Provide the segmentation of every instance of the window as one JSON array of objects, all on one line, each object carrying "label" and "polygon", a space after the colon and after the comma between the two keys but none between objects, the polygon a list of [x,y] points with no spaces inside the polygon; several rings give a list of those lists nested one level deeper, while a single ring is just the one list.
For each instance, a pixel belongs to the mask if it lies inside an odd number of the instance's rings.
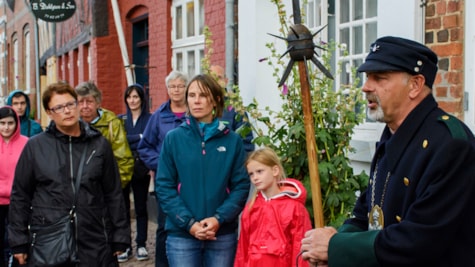
[{"label": "window", "polygon": [[[342,63],[342,71],[339,78],[336,82],[337,88],[342,84],[349,84],[353,82],[351,76],[352,68],[357,67],[362,64],[367,53],[369,46],[377,37],[377,0],[341,0],[335,2],[335,39],[337,43],[341,45],[343,49],[337,52],[335,56],[337,61]],[[362,82],[363,75],[359,73]],[[346,48],[347,52],[344,51]]]},{"label": "window", "polygon": [[31,45],[30,32],[26,31],[24,35],[24,65],[25,67],[24,72],[24,76],[25,90],[28,91],[31,89]]},{"label": "window", "polygon": [[322,25],[321,20],[321,14],[322,16],[321,7],[321,0],[308,0],[308,2],[304,7],[304,14],[305,16],[304,23],[309,29],[313,29],[321,26]]},{"label": "window", "polygon": [[185,72],[191,77],[202,72],[201,65],[201,61],[204,55],[204,0],[174,0],[172,6],[172,11],[171,11],[173,23],[172,36],[172,50],[173,48],[172,68],[181,71]]},{"label": "window", "polygon": [[12,59],[13,63],[13,77],[14,83],[13,81],[14,89],[19,89],[19,46],[19,42],[15,35],[14,39],[13,40],[13,55]]}]

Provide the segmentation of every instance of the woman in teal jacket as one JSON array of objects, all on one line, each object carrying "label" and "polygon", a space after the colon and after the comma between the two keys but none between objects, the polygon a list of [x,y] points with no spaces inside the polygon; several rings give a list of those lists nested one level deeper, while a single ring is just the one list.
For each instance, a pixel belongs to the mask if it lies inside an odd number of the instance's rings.
[{"label": "woman in teal jacket", "polygon": [[168,133],[163,144],[156,179],[158,196],[163,209],[167,216],[166,229],[169,235],[166,242],[167,254],[170,266],[193,266],[221,267],[232,266],[236,249],[237,237],[238,217],[243,208],[247,198],[250,184],[247,172],[244,165],[246,154],[241,137],[217,119],[222,115],[224,104],[224,95],[220,86],[210,75],[197,75],[190,82],[186,90],[185,96],[187,108],[190,115],[182,125]]}]

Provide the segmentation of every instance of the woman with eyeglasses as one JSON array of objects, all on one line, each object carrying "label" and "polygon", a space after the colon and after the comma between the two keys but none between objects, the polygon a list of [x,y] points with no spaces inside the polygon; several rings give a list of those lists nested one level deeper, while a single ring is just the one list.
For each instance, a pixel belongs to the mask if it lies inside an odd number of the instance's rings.
[{"label": "woman with eyeglasses", "polygon": [[[29,229],[39,225],[46,225],[54,223],[70,213],[77,192],[78,196],[75,207],[75,223],[78,258],[79,263],[65,262],[60,266],[90,267],[119,266],[116,257],[130,247],[130,228],[127,218],[118,168],[110,145],[100,132],[79,119],[78,96],[72,87],[66,83],[56,83],[48,86],[42,96],[42,104],[51,122],[44,132],[29,140],[20,156],[15,172],[10,204],[8,233],[10,246],[15,259],[21,264],[28,266],[38,266],[29,255],[31,244]],[[81,184],[76,186],[77,179]]]},{"label": "woman with eyeglasses", "polygon": [[[153,114],[148,122],[138,146],[138,152],[140,157],[150,171],[150,175],[154,180],[163,141],[167,133],[171,130],[177,127],[184,122],[186,110],[185,99],[185,89],[188,82],[188,78],[186,74],[182,72],[173,70],[169,74],[165,80],[169,99],[160,106]],[[169,267],[165,247],[165,243],[167,236],[165,229],[165,215],[161,207],[159,202],[157,202],[158,215],[157,222],[155,267]]]},{"label": "woman with eyeglasses", "polygon": [[9,106],[0,107],[0,188],[0,267],[6,267],[7,265],[8,258],[5,257],[4,250],[8,248],[8,244],[5,239],[8,211],[9,210],[10,198],[16,165],[23,149],[29,138],[20,134],[20,127],[19,118],[13,108]]}]

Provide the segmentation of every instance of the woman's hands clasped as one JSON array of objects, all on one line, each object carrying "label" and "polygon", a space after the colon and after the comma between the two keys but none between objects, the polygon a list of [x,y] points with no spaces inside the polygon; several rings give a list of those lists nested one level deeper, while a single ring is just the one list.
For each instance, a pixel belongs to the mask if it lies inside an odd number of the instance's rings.
[{"label": "woman's hands clasped", "polygon": [[218,220],[214,217],[209,217],[197,222],[195,222],[189,231],[191,235],[200,240],[216,240],[216,234],[219,228],[219,224]]}]

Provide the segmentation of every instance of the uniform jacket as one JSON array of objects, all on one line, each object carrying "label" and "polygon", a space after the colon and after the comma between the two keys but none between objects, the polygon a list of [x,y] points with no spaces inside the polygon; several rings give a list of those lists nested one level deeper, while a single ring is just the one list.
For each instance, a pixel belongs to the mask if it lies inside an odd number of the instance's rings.
[{"label": "uniform jacket", "polygon": [[[439,109],[432,95],[429,95],[412,111],[393,135],[385,128],[375,154],[371,168],[370,181],[374,176],[376,161],[384,161],[384,154],[387,162],[379,167],[374,193],[374,201],[372,201],[372,182],[359,199],[353,212],[354,216],[341,227],[340,232],[332,237],[329,248],[329,267],[349,266],[475,266],[475,212],[475,141],[472,133],[458,120]],[[368,231],[368,214],[373,203],[381,206],[384,213],[384,229]]]},{"label": "uniform jacket", "polygon": [[80,267],[93,267],[116,266],[116,259],[112,252],[119,250],[124,251],[130,244],[130,227],[127,219],[117,166],[110,146],[98,131],[81,122],[81,137],[66,136],[56,129],[54,122],[51,122],[45,132],[29,140],[22,153],[17,165],[11,199],[9,214],[9,226],[8,231],[9,243],[14,253],[27,253],[29,245],[28,225],[48,224],[56,221],[61,217],[69,213],[73,200],[73,187],[71,179],[71,172],[76,177],[81,155],[87,142],[86,160],[80,184],[78,201],[76,211],[78,232],[77,237],[80,263]]},{"label": "uniform jacket", "polygon": [[21,135],[23,135],[29,137],[33,136],[42,132],[43,132],[43,130],[40,124],[34,120],[30,119],[31,105],[30,101],[29,96],[22,91],[20,90],[13,90],[9,95],[7,99],[7,105],[12,105],[12,99],[13,95],[19,92],[20,93],[25,96],[26,101],[26,105],[25,114],[22,116],[20,116],[20,121]]},{"label": "uniform jacket", "polygon": [[[241,221],[240,234],[234,267],[257,267],[261,266],[282,267],[295,267],[297,257],[300,253],[301,241],[304,236],[305,232],[312,228],[308,212],[305,207],[306,191],[304,187],[299,181],[289,178],[280,182],[282,193],[268,199],[262,192],[258,193],[252,207],[247,204],[241,216]],[[300,257],[298,266],[303,267],[309,266],[307,262]]]},{"label": "uniform jacket", "polygon": [[20,129],[19,124],[18,126],[7,144],[1,136],[0,139],[0,205],[8,205],[10,202],[10,198],[16,165],[23,149],[28,140],[27,137],[20,134]]},{"label": "uniform jacket", "polygon": [[108,110],[102,108],[100,111],[100,118],[97,120],[92,122],[91,125],[102,133],[103,136],[108,140],[112,147],[113,152],[118,164],[122,187],[123,188],[130,182],[132,177],[134,166],[134,159],[128,143],[125,129],[123,124],[121,120],[112,112]]},{"label": "uniform jacket", "polygon": [[158,165],[158,160],[161,150],[162,145],[166,135],[170,130],[174,129],[184,122],[186,116],[178,117],[171,111],[170,104],[170,99],[168,101],[162,104],[151,116],[138,145],[138,150],[140,157],[148,168],[155,171]]},{"label": "uniform jacket", "polygon": [[215,216],[220,224],[217,236],[236,232],[238,223],[238,215],[242,211],[249,192],[249,178],[244,163],[246,155],[241,138],[220,122],[215,121],[218,126],[206,140],[196,119],[190,117],[179,127],[169,132],[165,138],[160,158],[156,181],[159,186],[156,187],[159,202],[167,215],[166,228],[168,235],[194,238],[189,234],[189,230],[195,221],[199,221],[205,218]]}]

